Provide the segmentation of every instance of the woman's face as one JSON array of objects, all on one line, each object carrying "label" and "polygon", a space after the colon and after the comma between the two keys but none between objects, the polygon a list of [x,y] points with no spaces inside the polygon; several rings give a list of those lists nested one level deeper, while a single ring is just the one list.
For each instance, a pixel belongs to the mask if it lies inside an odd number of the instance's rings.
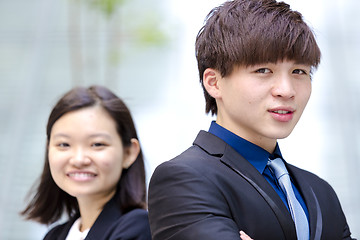
[{"label": "woman's face", "polygon": [[120,178],[123,168],[128,166],[128,155],[123,147],[120,137],[116,129],[116,123],[108,113],[100,106],[93,106],[70,112],[65,114],[55,122],[52,128],[50,138],[48,155],[51,174],[56,184],[64,191],[78,199],[82,198],[93,199],[110,199],[114,194],[116,190],[116,186]]}]

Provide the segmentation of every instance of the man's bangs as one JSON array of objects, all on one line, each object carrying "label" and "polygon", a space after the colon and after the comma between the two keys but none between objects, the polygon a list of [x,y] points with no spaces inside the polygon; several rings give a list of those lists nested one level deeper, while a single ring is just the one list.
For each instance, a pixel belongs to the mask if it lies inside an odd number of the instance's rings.
[{"label": "man's bangs", "polygon": [[292,60],[298,63],[309,65],[316,69],[320,62],[321,52],[313,36],[312,32],[307,32],[303,30],[298,33],[294,31],[286,34],[271,35],[272,31],[267,33],[252,35],[256,38],[248,39],[246,40],[247,44],[242,48],[244,52],[238,52],[236,63],[240,64],[249,65],[247,66],[270,62],[275,63],[285,59]]}]

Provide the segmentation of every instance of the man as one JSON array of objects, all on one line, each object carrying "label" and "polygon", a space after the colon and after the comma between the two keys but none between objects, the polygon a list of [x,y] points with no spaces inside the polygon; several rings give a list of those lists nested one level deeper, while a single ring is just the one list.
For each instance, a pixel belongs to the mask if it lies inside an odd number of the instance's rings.
[{"label": "man", "polygon": [[290,164],[283,159],[277,140],[287,137],[296,125],[308,101],[311,91],[311,75],[320,62],[320,51],[311,30],[303,20],[301,14],[290,9],[289,5],[271,0],[236,0],[227,2],[211,11],[196,39],[196,53],[201,83],[203,87],[206,101],[206,112],[217,116],[216,122],[212,122],[208,132],[201,131],[190,148],[175,158],[158,166],[151,179],[149,189],[149,217],[153,240],[227,240],[252,238],[256,240],[267,239],[302,239],[351,239],[349,228],[337,197],[330,185],[315,175]]}]

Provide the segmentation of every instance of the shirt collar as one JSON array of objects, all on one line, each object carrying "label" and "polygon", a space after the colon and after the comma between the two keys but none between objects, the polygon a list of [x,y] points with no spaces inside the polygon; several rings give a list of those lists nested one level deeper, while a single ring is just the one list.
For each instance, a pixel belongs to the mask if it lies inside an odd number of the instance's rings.
[{"label": "shirt collar", "polygon": [[82,218],[78,218],[73,224],[69,231],[66,239],[85,239],[88,234],[90,230],[90,228],[85,230],[82,232],[80,231],[81,219]]},{"label": "shirt collar", "polygon": [[279,157],[283,158],[278,144],[277,142],[274,152],[271,154],[264,149],[246,140],[226,129],[218,124],[213,120],[209,129],[209,133],[210,133],[220,138],[224,141],[234,149],[248,161],[262,174],[267,164],[269,158],[273,159],[274,158]]}]

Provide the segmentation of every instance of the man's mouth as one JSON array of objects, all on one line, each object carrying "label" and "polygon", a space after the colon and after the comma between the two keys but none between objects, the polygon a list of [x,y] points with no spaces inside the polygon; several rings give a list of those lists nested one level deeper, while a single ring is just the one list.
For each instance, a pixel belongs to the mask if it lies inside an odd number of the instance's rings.
[{"label": "man's mouth", "polygon": [[288,114],[293,112],[291,111],[281,110],[278,110],[274,111],[270,111],[278,114]]}]

